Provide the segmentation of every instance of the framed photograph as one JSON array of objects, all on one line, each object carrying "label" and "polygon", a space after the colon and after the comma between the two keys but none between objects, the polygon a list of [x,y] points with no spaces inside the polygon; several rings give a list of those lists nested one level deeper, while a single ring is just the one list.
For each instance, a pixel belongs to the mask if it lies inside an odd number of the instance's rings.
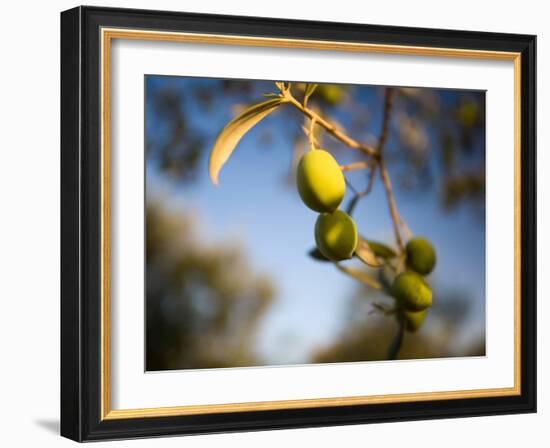
[{"label": "framed photograph", "polygon": [[535,36],[87,7],[80,7],[61,13],[61,434],[81,441],[536,412],[536,321]]}]

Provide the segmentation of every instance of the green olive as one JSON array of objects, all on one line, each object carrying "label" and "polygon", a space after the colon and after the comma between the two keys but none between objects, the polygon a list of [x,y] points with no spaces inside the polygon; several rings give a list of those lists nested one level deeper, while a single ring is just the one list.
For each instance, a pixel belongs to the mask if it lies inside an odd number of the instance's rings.
[{"label": "green olive", "polygon": [[344,176],[338,164],[331,154],[326,151],[320,149],[316,149],[305,154],[301,159],[297,168],[297,183],[298,191],[303,202],[311,209],[320,213],[331,213],[335,211],[341,203],[345,193],[345,181]]},{"label": "green olive", "polygon": [[356,248],[358,240],[356,225],[351,217],[343,211],[338,210],[333,213],[326,213],[320,214],[316,222],[315,229],[315,238],[318,249],[327,258],[334,261],[338,261],[352,258]]},{"label": "green olive", "polygon": [[466,127],[472,127],[477,120],[478,116],[478,107],[475,102],[470,99],[463,102],[460,106],[458,112],[458,117],[461,124]]},{"label": "green olive", "polygon": [[420,275],[411,271],[406,271],[399,274],[395,279],[392,286],[392,293],[399,303],[405,310],[412,311],[420,311],[432,306],[432,292],[429,286]]},{"label": "green olive", "polygon": [[416,332],[420,328],[424,321],[428,311],[429,310],[425,309],[421,311],[404,311],[403,316],[404,320],[406,329],[411,332]]},{"label": "green olive", "polygon": [[427,239],[419,237],[415,237],[408,242],[406,248],[407,264],[410,269],[422,275],[427,275],[432,271],[436,263],[436,253],[433,246]]},{"label": "green olive", "polygon": [[340,103],[344,96],[344,91],[340,86],[328,84],[320,84],[317,88],[316,93],[321,99],[329,105],[334,106]]}]

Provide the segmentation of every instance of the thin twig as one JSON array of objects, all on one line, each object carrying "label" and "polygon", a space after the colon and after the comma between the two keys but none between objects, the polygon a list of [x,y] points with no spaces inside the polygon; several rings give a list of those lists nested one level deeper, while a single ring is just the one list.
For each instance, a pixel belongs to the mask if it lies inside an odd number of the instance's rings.
[{"label": "thin twig", "polygon": [[357,190],[346,180],[347,184],[350,186],[354,193],[353,198],[349,201],[347,209],[347,213],[351,216],[354,210],[360,199],[366,196],[371,192],[374,185],[374,181],[376,176],[377,164],[373,164],[370,168],[368,182],[366,189],[362,191]]},{"label": "thin twig", "polygon": [[308,139],[310,147],[310,150],[314,150],[316,145],[315,144],[314,127],[316,122],[315,118],[310,118],[310,124],[308,134]]},{"label": "thin twig", "polygon": [[368,195],[371,192],[374,185],[374,181],[376,177],[377,167],[377,165],[373,165],[369,173],[368,183],[366,188],[362,194],[364,196]]},{"label": "thin twig", "polygon": [[395,199],[393,193],[391,182],[388,172],[382,159],[379,163],[380,171],[381,178],[385,189],[390,213],[392,220],[396,241],[400,251],[402,252],[404,248],[402,238],[400,232],[400,223],[401,219],[397,210]]},{"label": "thin twig", "polygon": [[400,350],[403,341],[405,326],[404,320],[402,316],[400,316],[398,322],[399,322],[398,326],[398,330],[388,349],[388,360],[395,360]]},{"label": "thin twig", "polygon": [[341,165],[340,168],[343,171],[351,171],[365,169],[370,167],[371,163],[367,161],[357,161],[359,162],[355,162],[345,165]]},{"label": "thin twig", "polygon": [[[386,193],[389,208],[394,230],[396,241],[402,255],[404,251],[403,242],[400,231],[400,225],[405,225],[397,210],[396,202],[393,193],[390,177],[383,158],[383,151],[388,135],[390,116],[395,91],[391,88],[386,88],[385,93],[383,122],[377,149],[379,156],[379,164],[381,177]],[[388,350],[388,359],[392,361],[396,359],[401,348],[404,336],[405,328],[404,315],[398,315],[398,330],[391,343]],[[400,257],[398,261],[398,265],[404,258]],[[400,270],[400,265],[397,269]]]},{"label": "thin twig", "polygon": [[[308,137],[308,143],[310,139],[309,127],[304,124],[302,127],[302,131],[303,131],[305,136]],[[315,135],[314,135],[310,137],[313,140],[315,147],[320,147],[321,145],[319,141]],[[310,120],[306,117],[304,117],[304,120]]]},{"label": "thin twig", "polygon": [[360,151],[371,157],[377,158],[377,151],[372,147],[366,144],[362,144],[350,137],[340,130],[333,124],[308,107],[306,107],[295,99],[290,92],[290,90],[286,90],[281,92],[283,96],[287,99],[287,101],[300,111],[321,126],[328,132],[343,143],[352,148]]},{"label": "thin twig", "polygon": [[354,194],[355,195],[360,194],[356,188],[352,185],[346,177],[344,177],[346,184],[352,191]]},{"label": "thin twig", "polygon": [[408,240],[412,238],[413,236],[412,232],[401,216],[400,219],[400,223],[402,227],[403,231],[405,235],[405,239]]},{"label": "thin twig", "polygon": [[389,121],[391,110],[393,103],[393,99],[395,92],[393,88],[386,88],[385,92],[384,105],[384,112],[381,133],[378,142],[377,148],[377,152],[381,155],[388,136],[389,125]]},{"label": "thin twig", "polygon": [[386,193],[389,209],[393,224],[396,241],[400,251],[404,250],[403,241],[400,232],[401,219],[398,212],[393,192],[390,178],[382,156],[384,147],[388,136],[389,125],[391,109],[393,103],[394,89],[390,88],[386,88],[385,92],[384,107],[384,111],[381,132],[377,147],[377,152],[379,156],[379,164],[381,177]]},{"label": "thin twig", "polygon": [[308,107],[307,106],[309,99],[316,89],[317,88],[317,84],[307,84],[305,90],[304,94],[303,103],[304,107]]}]

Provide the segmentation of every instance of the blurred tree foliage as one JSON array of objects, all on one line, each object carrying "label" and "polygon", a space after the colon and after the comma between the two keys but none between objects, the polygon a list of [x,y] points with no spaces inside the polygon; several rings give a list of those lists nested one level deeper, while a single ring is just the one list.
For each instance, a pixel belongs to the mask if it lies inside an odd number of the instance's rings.
[{"label": "blurred tree foliage", "polygon": [[207,140],[216,131],[202,123],[198,123],[193,119],[198,109],[201,113],[201,117],[210,116],[215,117],[218,110],[214,103],[216,98],[221,98],[244,101],[252,98],[253,83],[248,82],[225,80],[213,80],[214,85],[198,85],[194,88],[187,90],[178,88],[177,79],[175,83],[164,83],[158,88],[150,88],[147,97],[147,106],[153,112],[147,115],[146,130],[146,156],[149,162],[153,162],[155,166],[175,181],[186,183],[197,181],[197,171],[208,151]]},{"label": "blurred tree foliage", "polygon": [[248,366],[258,364],[254,351],[255,333],[259,321],[270,304],[274,294],[272,283],[267,277],[253,272],[239,246],[234,244],[208,246],[201,242],[196,223],[190,215],[170,209],[163,201],[148,198],[146,216],[147,283],[146,314],[146,370],[159,370],[193,368],[211,368]]},{"label": "blurred tree foliage", "polygon": [[[312,357],[312,362],[321,363],[388,360],[387,350],[397,331],[397,320],[389,323],[388,318],[377,312],[373,312],[372,302],[369,298],[375,301],[382,300],[383,296],[373,297],[372,290],[367,290],[363,287],[358,289],[348,310],[348,323],[343,329],[341,334],[330,344],[317,350]],[[458,292],[444,297],[439,297],[438,301],[428,315],[425,323],[417,333],[408,333],[399,352],[398,359],[421,359],[456,356],[485,356],[485,342],[483,338],[464,343],[458,343],[455,339],[469,312],[469,299]]]},{"label": "blurred tree foliage", "polygon": [[402,169],[405,174],[402,178],[402,185],[412,190],[416,187],[429,186],[434,182],[438,182],[442,205],[446,208],[453,208],[463,203],[470,203],[484,209],[485,187],[485,94],[465,93],[459,96],[454,96],[453,100],[442,101],[447,92],[429,89],[413,88],[399,88],[396,107],[397,111],[394,128],[398,138],[396,159],[401,156]]}]

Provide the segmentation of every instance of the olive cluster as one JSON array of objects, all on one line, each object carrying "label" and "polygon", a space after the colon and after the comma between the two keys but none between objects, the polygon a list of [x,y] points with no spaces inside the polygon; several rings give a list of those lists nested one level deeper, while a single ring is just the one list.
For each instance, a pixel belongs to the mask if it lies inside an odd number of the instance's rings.
[{"label": "olive cluster", "polygon": [[[297,186],[300,197],[306,206],[319,213],[315,226],[315,239],[318,250],[329,260],[340,261],[352,258],[357,247],[358,237],[356,225],[352,217],[343,211],[338,209],[345,195],[346,185],[344,176],[337,162],[330,153],[322,149],[313,149],[302,157],[297,168]],[[432,303],[432,291],[424,277],[432,271],[436,263],[436,253],[431,243],[422,237],[414,237],[406,244],[405,252],[407,269],[397,275],[391,285],[391,294],[396,300],[397,317],[403,320],[407,330],[413,332],[420,328]]]},{"label": "olive cluster", "polygon": [[427,275],[434,269],[436,262],[436,253],[431,243],[426,239],[419,237],[415,237],[408,242],[406,246],[406,260],[407,270],[397,275],[394,280],[392,286],[392,294],[397,301],[398,308],[401,313],[397,314],[403,318],[407,330],[414,332],[421,326],[426,316],[428,308],[432,306],[432,290],[425,280],[423,276]]},{"label": "olive cluster", "polygon": [[358,238],[355,222],[348,214],[338,208],[344,197],[346,186],[344,176],[337,162],[329,152],[321,149],[314,149],[305,154],[301,159],[297,168],[297,184],[299,195],[306,206],[319,213],[315,226],[315,239],[318,250],[328,259],[334,261],[339,261],[352,258],[357,246]]}]

